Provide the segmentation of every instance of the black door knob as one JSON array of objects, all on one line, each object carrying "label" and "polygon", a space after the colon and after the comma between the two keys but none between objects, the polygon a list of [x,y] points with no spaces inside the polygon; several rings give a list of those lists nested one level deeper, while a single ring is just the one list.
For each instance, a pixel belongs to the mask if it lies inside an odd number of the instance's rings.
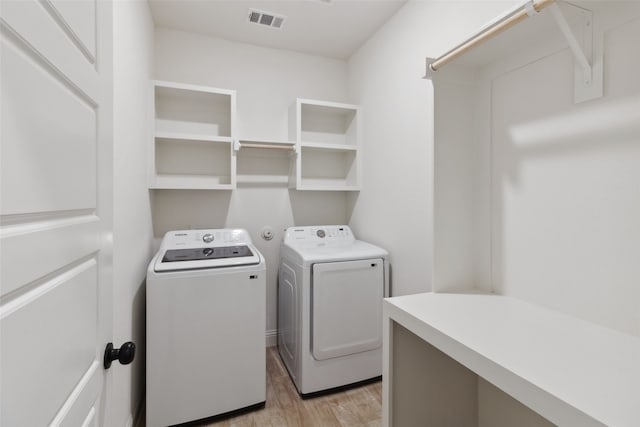
[{"label": "black door knob", "polygon": [[109,342],[106,347],[104,355],[103,364],[105,369],[109,369],[111,365],[112,361],[117,360],[123,365],[130,364],[134,360],[135,354],[135,344],[129,341],[125,343],[118,349],[114,349],[113,344]]}]

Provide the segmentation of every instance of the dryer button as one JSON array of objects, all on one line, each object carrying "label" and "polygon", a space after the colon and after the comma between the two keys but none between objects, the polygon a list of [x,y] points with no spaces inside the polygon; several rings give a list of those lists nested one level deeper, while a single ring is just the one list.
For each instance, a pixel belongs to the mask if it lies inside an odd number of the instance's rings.
[{"label": "dryer button", "polygon": [[213,241],[214,239],[214,238],[213,234],[207,233],[202,238],[202,239],[205,243],[209,243]]},{"label": "dryer button", "polygon": [[324,238],[326,234],[324,230],[322,229],[318,229],[316,233],[319,238]]}]

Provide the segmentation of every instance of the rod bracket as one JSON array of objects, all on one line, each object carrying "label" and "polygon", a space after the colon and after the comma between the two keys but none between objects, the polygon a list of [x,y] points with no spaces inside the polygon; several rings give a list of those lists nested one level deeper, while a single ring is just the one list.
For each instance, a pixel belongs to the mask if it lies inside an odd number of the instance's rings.
[{"label": "rod bracket", "polygon": [[437,59],[428,57],[426,59],[426,73],[424,77],[422,78],[429,79],[433,79],[435,75],[436,71],[432,68],[432,64]]},{"label": "rod bracket", "polygon": [[564,11],[557,3],[550,5],[549,9],[560,30],[567,41],[575,59],[574,84],[574,102],[577,103],[592,99],[601,97],[603,93],[602,54],[602,46],[601,39],[598,46],[594,48],[593,12],[568,3],[563,2]]},{"label": "rod bracket", "polygon": [[534,5],[534,1],[532,0],[528,2],[524,5],[524,7],[526,12],[529,17],[533,17],[539,13],[535,8]]}]

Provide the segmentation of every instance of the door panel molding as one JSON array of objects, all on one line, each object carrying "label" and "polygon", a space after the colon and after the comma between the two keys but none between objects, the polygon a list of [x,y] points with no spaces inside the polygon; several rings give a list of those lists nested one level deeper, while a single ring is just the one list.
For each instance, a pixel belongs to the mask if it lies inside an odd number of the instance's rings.
[{"label": "door panel molding", "polygon": [[[43,425],[50,422],[91,365],[97,361],[96,346],[98,332],[97,263],[95,259],[90,260],[54,278],[40,286],[0,306],[0,330],[3,345],[0,351],[0,366],[3,374],[0,380],[0,386],[3,398],[3,410],[0,416],[0,425]],[[38,411],[31,409],[36,402]]]},{"label": "door panel molding", "polygon": [[102,375],[100,375],[101,366],[98,361],[94,361],[85,373],[58,412],[49,426],[51,427],[63,425],[73,426],[84,425],[87,418],[92,417],[95,412],[93,405],[97,397],[102,386]]},{"label": "door panel molding", "polygon": [[[96,10],[95,5],[95,1],[86,1],[71,3],[64,0],[40,0],[43,7],[49,12],[51,16],[74,44],[90,63],[95,64],[96,60],[95,53]],[[77,9],[79,5],[82,9]]]},{"label": "door panel molding", "polygon": [[[51,274],[60,274],[63,270],[71,268],[77,263],[97,252],[100,248],[96,235],[99,230],[99,218],[94,215],[59,220],[43,221],[35,223],[12,226],[0,229],[0,244],[3,249],[0,253],[0,262],[3,267],[0,273],[0,302],[9,295],[25,287],[33,287],[35,281],[40,282]],[[32,262],[37,256],[38,262]]]},{"label": "door panel molding", "polygon": [[22,0],[20,1],[5,1],[0,9],[0,23],[5,31],[13,36],[18,45],[22,45],[24,51],[50,67],[69,85],[76,88],[88,100],[96,106],[100,95],[99,84],[99,76],[96,72],[96,66],[92,63],[88,62],[84,55],[75,45],[41,4],[34,0]]},{"label": "door panel molding", "polygon": [[82,98],[78,96],[45,68],[40,67],[29,60],[28,56],[12,46],[3,38],[2,74],[1,79],[3,122],[1,131],[2,141],[1,176],[2,214],[95,208],[96,204],[97,171],[96,158],[97,142],[97,111]]}]

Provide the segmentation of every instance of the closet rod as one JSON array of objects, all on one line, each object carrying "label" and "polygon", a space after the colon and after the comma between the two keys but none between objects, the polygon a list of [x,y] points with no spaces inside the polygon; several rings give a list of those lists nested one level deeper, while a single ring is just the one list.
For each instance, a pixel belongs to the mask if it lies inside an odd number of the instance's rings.
[{"label": "closet rod", "polygon": [[504,31],[545,8],[555,2],[555,0],[531,0],[510,14],[483,29],[477,34],[448,52],[434,60],[429,66],[432,71],[436,71],[441,67],[487,40]]},{"label": "closet rod", "polygon": [[279,145],[267,144],[247,143],[240,143],[240,148],[250,148],[271,149],[292,150],[296,148],[292,145]]}]

